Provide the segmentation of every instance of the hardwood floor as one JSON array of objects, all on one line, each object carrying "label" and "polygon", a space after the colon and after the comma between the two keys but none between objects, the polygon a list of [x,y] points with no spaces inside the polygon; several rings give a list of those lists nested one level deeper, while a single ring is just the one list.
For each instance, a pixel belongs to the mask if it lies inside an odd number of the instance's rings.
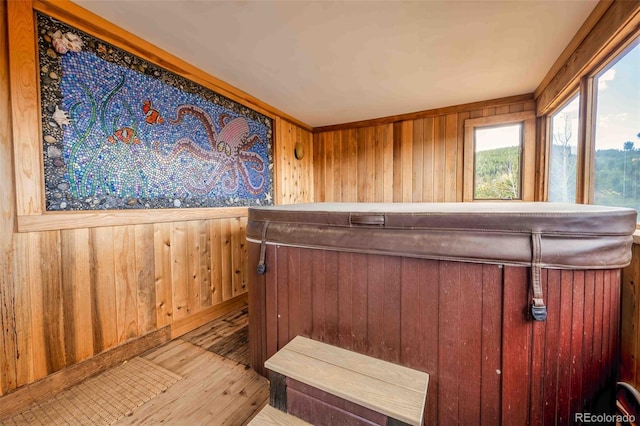
[{"label": "hardwood floor", "polygon": [[[254,417],[268,401],[269,391],[268,381],[250,368],[248,362],[247,311],[246,307],[199,328],[162,346],[143,354],[141,358],[181,377],[178,381],[144,403],[113,422],[102,418],[88,422],[73,422],[72,424],[117,425],[244,425]],[[5,424],[30,424],[25,416],[19,415],[16,419],[26,418],[25,422],[19,421]],[[71,424],[64,421],[55,422],[46,424]],[[56,412],[56,406],[52,404],[51,413]],[[90,405],[85,409],[93,410]]]},{"label": "hardwood floor", "polygon": [[248,364],[248,342],[247,333],[248,317],[246,307],[239,311],[228,314],[144,355],[143,358],[155,363],[168,370],[180,375],[184,378],[165,392],[133,411],[132,415],[118,421],[116,425],[146,425],[162,423],[172,425],[244,425],[268,402],[269,389],[267,380],[250,368]]}]

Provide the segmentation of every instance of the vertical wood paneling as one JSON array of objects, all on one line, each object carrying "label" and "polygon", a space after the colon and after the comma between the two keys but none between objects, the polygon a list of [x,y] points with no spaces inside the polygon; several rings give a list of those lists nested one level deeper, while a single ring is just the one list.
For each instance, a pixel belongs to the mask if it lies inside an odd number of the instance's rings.
[{"label": "vertical wood paneling", "polygon": [[[459,333],[459,343],[465,349],[460,358],[459,374],[464,383],[459,386],[458,397],[461,401],[481,401],[482,363],[483,356],[482,351],[482,312],[484,304],[483,295],[483,273],[484,265],[478,264],[472,264],[460,269],[460,297],[458,303],[458,320],[461,325]],[[459,422],[463,424],[471,424],[478,421],[481,416],[481,404],[461,404],[459,408]],[[493,335],[497,334],[493,328]]]},{"label": "vertical wood paneling", "polygon": [[171,323],[173,314],[172,278],[171,267],[171,227],[169,223],[154,224],[154,253],[155,275],[156,297],[156,319],[158,327],[162,327]]},{"label": "vertical wood paneling", "polygon": [[582,394],[583,349],[583,341],[585,293],[585,271],[577,271],[572,274],[573,288],[572,318],[571,329],[571,375],[570,394],[572,397],[569,406],[569,416],[581,410],[583,402],[582,398],[578,397]]},{"label": "vertical wood paneling", "polygon": [[338,162],[342,163],[344,161],[343,152],[342,136],[342,132],[336,132],[333,135],[332,145],[333,144],[332,150],[334,167],[333,171],[333,179],[332,181],[334,186],[332,192],[334,201],[338,202],[342,201],[343,179],[342,174],[343,176],[344,170],[340,167],[335,167]]},{"label": "vertical wood paneling", "polygon": [[230,228],[231,236],[231,258],[232,280],[232,298],[240,294],[245,286],[243,280],[242,265],[246,263],[243,259],[243,242],[244,238],[241,234],[241,229],[240,218],[230,219],[231,230]]},{"label": "vertical wood paneling", "polygon": [[325,342],[329,344],[338,344],[338,332],[339,328],[338,319],[338,305],[339,301],[338,296],[338,252],[327,251],[324,256],[324,273],[325,277],[324,286],[324,296],[325,301],[324,308],[324,325],[325,333],[323,337]]},{"label": "vertical wood paneling", "polygon": [[438,415],[440,424],[454,424],[458,422],[459,408],[460,401],[459,396],[459,390],[461,382],[464,378],[460,376],[460,362],[464,355],[462,347],[458,344],[461,330],[459,301],[461,297],[460,264],[451,262],[443,262],[440,267],[439,287],[440,291],[438,296],[440,316],[438,320],[440,329],[439,352],[439,396]]},{"label": "vertical wood paneling", "polygon": [[424,138],[424,131],[425,119],[413,120],[412,147],[412,193],[412,197],[411,201],[416,202],[426,201],[423,198],[423,183],[425,173],[432,173],[432,164],[424,160],[424,151],[425,147]]},{"label": "vertical wood paneling", "polygon": [[420,260],[409,258],[403,258],[401,261],[400,288],[400,303],[402,307],[400,320],[401,328],[400,339],[403,343],[400,350],[400,363],[411,368],[418,368],[422,367],[421,353],[420,348],[420,340],[424,338],[421,333],[420,308],[421,292]]},{"label": "vertical wood paneling", "polygon": [[21,343],[18,337],[18,329],[20,321],[16,314],[16,307],[27,310],[29,305],[20,305],[22,287],[14,287],[14,278],[17,274],[18,265],[14,265],[16,241],[14,233],[16,209],[15,202],[15,190],[12,160],[13,158],[11,141],[12,131],[9,117],[11,116],[9,96],[5,95],[9,90],[9,73],[7,59],[8,49],[7,2],[1,2],[0,7],[0,179],[4,183],[0,192],[0,367],[0,395],[16,388],[20,380],[24,381],[28,374],[19,374],[19,361],[18,355]]},{"label": "vertical wood paneling", "polygon": [[198,238],[199,242],[198,246],[200,250],[199,255],[199,265],[198,263],[200,281],[199,286],[199,307],[202,309],[212,305],[212,292],[213,286],[211,281],[212,273],[211,233],[210,225],[210,221],[201,221],[195,222],[199,225],[198,232]]},{"label": "vertical wood paneling", "polygon": [[[532,111],[533,101],[526,101],[513,104],[447,114],[358,128],[327,131],[314,134],[313,158],[314,190],[314,201],[375,202],[454,202],[463,200],[464,191],[470,189],[463,186],[464,163],[473,161],[472,152],[465,153],[465,140],[464,121],[469,118],[484,117],[509,114],[510,110],[521,111]],[[535,195],[535,138],[536,134],[535,119],[527,122],[526,156],[523,170],[528,173],[524,180],[523,196],[525,200],[533,200]]]},{"label": "vertical wood paneling", "polygon": [[[425,409],[425,424],[533,424],[572,424],[572,413],[592,410],[595,396],[614,382],[616,337],[612,335],[616,329],[617,271],[577,271],[543,270],[541,276],[549,316],[545,322],[534,322],[530,316],[529,268],[475,264],[286,247],[276,248],[277,265],[268,270],[266,289],[277,301],[266,300],[267,306],[274,304],[265,330],[273,330],[273,353],[309,325],[311,338],[428,372],[431,378]],[[591,345],[604,361],[589,356]],[[593,316],[593,300],[602,312]],[[599,334],[599,339],[591,339],[590,334]],[[308,274],[302,270],[308,264]]]},{"label": "vertical wood paneling", "polygon": [[352,349],[360,353],[366,353],[368,345],[368,294],[367,269],[367,255],[356,253],[352,253],[351,284],[351,293],[352,321],[351,325],[353,336]]},{"label": "vertical wood paneling", "polygon": [[114,227],[113,251],[115,255],[114,270],[114,274],[116,293],[116,305],[117,309],[116,314],[118,339],[118,343],[122,343],[132,338],[137,336],[138,328],[138,314],[137,283],[135,271],[135,226],[124,226],[122,227]]},{"label": "vertical wood paneling", "polygon": [[176,320],[187,317],[189,313],[189,297],[191,280],[189,278],[188,236],[187,233],[188,222],[171,223],[171,248],[170,252],[171,260],[171,283],[183,283],[180,285],[172,285],[173,305],[173,314],[172,318]]},{"label": "vertical wood paneling", "polygon": [[277,347],[278,349],[285,345],[290,340],[289,335],[289,325],[290,321],[289,312],[289,290],[290,286],[289,277],[289,270],[288,266],[290,249],[287,247],[277,247],[275,250],[279,252],[276,258],[275,266],[278,270],[275,286],[277,287],[276,294],[277,335]]},{"label": "vertical wood paneling", "polygon": [[[529,418],[530,385],[531,375],[530,367],[531,341],[529,322],[526,309],[529,305],[529,292],[526,285],[504,285],[502,356],[503,373],[502,382],[502,416],[501,423],[505,425],[528,424]],[[524,268],[504,267],[504,283],[527,283],[527,270]]]},{"label": "vertical wood paneling", "polygon": [[401,258],[389,256],[383,257],[384,271],[384,287],[382,328],[383,332],[383,345],[385,352],[383,358],[388,361],[396,363],[400,362],[401,334]]},{"label": "vertical wood paneling", "polygon": [[458,186],[462,181],[458,182],[457,173],[453,172],[458,169],[458,128],[457,124],[458,114],[448,114],[445,118],[445,150],[446,152],[444,178],[444,202],[453,202],[457,201]]},{"label": "vertical wood paneling", "polygon": [[353,253],[338,253],[338,297],[338,340],[340,347],[352,350],[353,346],[353,319],[352,315],[353,305],[353,292],[352,288],[353,282],[352,278],[353,270]]},{"label": "vertical wood paneling", "polygon": [[202,253],[205,249],[201,249],[200,229],[202,228],[200,221],[190,221],[185,223],[186,237],[186,244],[187,290],[187,314],[195,313],[200,310],[200,301],[201,283],[202,277],[200,268]]},{"label": "vertical wood paneling", "polygon": [[560,322],[560,317],[562,309],[560,278],[560,270],[546,270],[545,274],[547,278],[547,288],[546,297],[547,311],[548,315],[545,324],[546,333],[545,334],[545,380],[543,390],[545,401],[543,416],[543,424],[554,424],[556,416],[558,404],[558,395],[557,391],[560,342],[559,339],[561,323]]},{"label": "vertical wood paneling", "polygon": [[438,407],[440,402],[440,382],[441,371],[439,367],[440,363],[440,351],[431,349],[433,347],[439,348],[444,342],[439,320],[441,307],[439,301],[439,287],[431,283],[439,282],[441,262],[428,260],[419,264],[418,274],[421,278],[420,287],[420,322],[422,326],[422,333],[419,343],[419,351],[422,355],[422,369],[430,374],[429,388],[425,410],[425,423],[433,426],[439,424],[440,420]]},{"label": "vertical wood paneling", "polygon": [[593,365],[594,361],[594,320],[595,298],[595,271],[587,271],[585,274],[585,291],[584,314],[584,323],[585,331],[583,339],[583,387],[585,396],[583,399],[583,406],[587,403],[588,399],[594,392],[596,388]]},{"label": "vertical wood paneling", "polygon": [[414,201],[434,202],[435,186],[436,160],[436,149],[437,143],[435,131],[435,121],[438,117],[428,117],[422,120],[423,125],[422,140],[414,140],[414,145],[422,143],[422,166],[424,170],[422,172],[423,177],[419,194],[420,199]]},{"label": "vertical wood paneling", "polygon": [[233,272],[231,242],[231,230],[230,219],[220,219],[220,241],[219,260],[221,267],[222,301],[230,300],[233,294],[232,279]]},{"label": "vertical wood paneling", "polygon": [[312,305],[310,309],[312,312],[312,330],[311,337],[316,340],[323,341],[325,340],[325,298],[325,252],[323,251],[320,253],[314,253],[312,257],[312,269],[311,282],[312,296],[311,294]]},{"label": "vertical wood paneling", "polygon": [[384,359],[384,352],[381,344],[384,340],[383,316],[385,295],[384,292],[384,266],[380,258],[375,256],[367,256],[367,267],[366,265],[368,287],[367,304],[367,327],[368,331],[367,342],[367,354],[377,358]]},{"label": "vertical wood paneling", "polygon": [[138,331],[137,335],[143,335],[156,329],[157,325],[156,308],[156,298],[154,270],[155,264],[154,249],[154,229],[153,225],[135,225],[135,265],[137,288],[137,296],[138,304],[137,308],[138,320]]},{"label": "vertical wood paneling", "polygon": [[382,196],[383,202],[393,202],[393,133],[393,124],[388,124],[379,126],[379,130],[381,134],[382,142],[382,167],[383,171],[382,175],[383,181],[383,192]]},{"label": "vertical wood paneling", "polygon": [[91,303],[86,302],[92,300],[90,280],[90,262],[89,229],[84,229],[61,231],[61,244],[62,248],[61,259],[63,265],[62,274],[63,297],[64,301],[65,345],[69,364],[73,364],[91,357],[94,353]]},{"label": "vertical wood paneling", "polygon": [[480,424],[489,426],[498,424],[500,420],[501,400],[499,396],[502,376],[501,351],[501,344],[502,334],[495,331],[501,329],[502,319],[502,311],[493,307],[498,306],[503,306],[502,295],[502,268],[495,265],[491,266],[484,265],[482,272],[482,323],[481,338],[482,346],[481,391],[482,399],[480,417]]},{"label": "vertical wood paneling", "polygon": [[11,111],[9,96],[3,94],[9,93],[9,69],[7,43],[8,34],[7,15],[7,1],[0,4],[0,178],[4,184],[0,194],[0,254],[0,395],[12,390],[29,379],[31,375],[31,368],[26,368],[17,355],[23,350],[28,354],[26,339],[18,339],[18,332],[28,329],[23,322],[30,317],[23,314],[22,309],[30,313],[29,304],[23,304],[26,288],[22,284],[27,284],[18,279],[19,269],[18,259],[24,259],[16,248],[18,238],[14,237],[16,209],[15,200],[15,188],[13,174],[13,155],[11,143],[12,134],[10,124]]},{"label": "vertical wood paneling", "polygon": [[288,313],[291,318],[296,318],[299,320],[289,323],[288,334],[288,341],[303,333],[303,321],[301,320],[303,316],[302,311],[307,308],[301,305],[301,297],[302,291],[301,287],[300,260],[300,248],[290,248],[286,257],[288,273],[287,277],[289,294],[288,303]]},{"label": "vertical wood paneling", "polygon": [[265,307],[266,329],[266,337],[265,341],[266,351],[266,356],[260,358],[262,367],[264,360],[275,354],[278,348],[278,290],[279,270],[277,267],[279,260],[279,255],[280,248],[275,246],[269,245],[266,250],[266,255],[269,260],[269,264],[276,268],[270,272],[266,278],[265,291]]},{"label": "vertical wood paneling", "polygon": [[338,159],[336,157],[334,152],[335,146],[334,141],[335,133],[329,133],[324,136],[324,152],[323,154],[326,168],[324,173],[325,191],[325,201],[331,202],[336,201],[336,197],[334,193],[335,187],[334,183],[335,169],[339,168],[336,163]]},{"label": "vertical wood paneling", "polygon": [[433,186],[434,190],[433,201],[438,202],[444,202],[445,198],[445,174],[451,173],[451,171],[447,170],[446,163],[447,156],[446,149],[447,148],[445,130],[446,132],[445,121],[445,116],[438,116],[434,121],[434,179]]},{"label": "vertical wood paneling", "polygon": [[[5,360],[6,372],[3,372],[6,387],[13,388],[35,381],[34,350],[34,334],[32,330],[32,322],[31,289],[29,283],[29,252],[30,234],[13,234],[13,259],[8,258],[11,262],[12,269],[3,269],[0,273],[6,274],[12,271],[14,276],[2,275],[7,279],[1,284],[9,289],[13,288],[15,293],[15,321],[15,332],[11,333],[10,326],[2,334],[5,345],[5,353],[12,352],[14,357]],[[11,315],[9,302],[2,306],[7,309],[6,315]],[[16,383],[10,384],[13,373],[16,377]],[[7,321],[7,326],[12,325]],[[8,238],[2,238],[4,242]],[[4,160],[0,156],[0,161]]]},{"label": "vertical wood paneling", "polygon": [[222,253],[222,233],[221,226],[222,220],[215,220],[210,222],[210,230],[211,234],[210,241],[211,246],[210,250],[212,259],[211,266],[212,304],[214,304],[222,302],[223,296]]},{"label": "vertical wood paneling", "polygon": [[112,226],[102,228],[94,228],[90,230],[91,259],[90,268],[93,300],[92,301],[94,340],[94,351],[98,353],[115,346],[118,340],[117,333],[117,323],[115,319],[117,310],[116,303],[116,291],[114,279],[114,267],[115,255],[113,251],[113,243],[114,235]]}]

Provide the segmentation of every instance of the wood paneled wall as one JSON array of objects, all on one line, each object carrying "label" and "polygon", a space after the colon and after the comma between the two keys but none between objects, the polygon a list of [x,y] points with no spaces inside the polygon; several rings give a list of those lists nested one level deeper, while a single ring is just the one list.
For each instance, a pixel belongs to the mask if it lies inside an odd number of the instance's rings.
[{"label": "wood paneled wall", "polygon": [[469,118],[484,117],[535,110],[535,104],[532,97],[511,101],[507,99],[485,102],[481,105],[463,106],[439,110],[431,114],[426,111],[423,117],[378,123],[374,120],[368,125],[356,124],[314,133],[314,181],[315,201],[362,202],[454,202],[463,200],[463,151],[464,121]]},{"label": "wood paneled wall", "polygon": [[[283,119],[276,118],[276,135],[278,142],[276,153],[276,176],[277,180],[275,200],[277,204],[286,204],[312,202],[314,198],[313,177],[313,160],[312,137],[311,132]],[[298,143],[302,146],[303,156],[300,160],[295,157],[295,148]]]},{"label": "wood paneled wall", "polygon": [[622,299],[621,314],[622,321],[621,326],[621,351],[620,380],[625,381],[635,386],[640,390],[640,240],[638,243],[633,245],[633,257],[632,262],[628,267],[623,270],[622,276],[621,301]]},{"label": "wood paneled wall", "polygon": [[[23,386],[45,378],[59,388],[66,380],[59,375],[91,362],[91,368],[75,370],[75,377],[99,371],[101,361],[95,361],[112,349],[144,350],[143,345],[132,344],[162,330],[167,331],[148,341],[154,344],[189,331],[246,301],[247,283],[246,243],[245,239],[246,209],[235,210],[224,218],[212,208],[212,219],[176,220],[172,222],[131,224],[120,226],[103,226],[92,224],[87,227],[37,232],[17,232],[16,186],[14,178],[13,159],[15,144],[9,95],[7,1],[0,3],[0,168],[0,213],[2,217],[0,224],[0,394],[6,397],[0,404],[0,418],[18,402],[24,402],[37,393],[28,389],[29,396],[16,396]],[[277,202],[310,201],[312,196],[312,161],[311,132],[276,115],[275,152]],[[306,147],[307,155],[300,161],[293,158],[293,147],[298,140]]]},{"label": "wood paneled wall", "polygon": [[196,221],[27,233],[2,233],[3,253],[7,254],[2,270],[2,314],[10,320],[3,321],[2,338],[4,351],[0,354],[2,371],[1,389],[4,393],[168,325],[172,325],[172,335],[181,334],[215,316],[223,302],[234,301],[246,293],[245,217]]}]

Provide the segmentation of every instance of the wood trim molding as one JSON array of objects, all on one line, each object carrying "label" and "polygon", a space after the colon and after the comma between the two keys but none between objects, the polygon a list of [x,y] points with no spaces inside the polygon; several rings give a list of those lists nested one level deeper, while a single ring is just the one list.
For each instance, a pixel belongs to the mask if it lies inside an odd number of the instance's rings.
[{"label": "wood trim molding", "polygon": [[0,398],[0,420],[18,413],[31,403],[51,396],[102,371],[134,357],[171,340],[169,327],[164,327],[139,338],[97,355],[85,361],[71,366],[49,375],[38,381],[20,388]]},{"label": "wood trim molding", "polygon": [[247,207],[228,207],[225,208],[163,209],[151,211],[140,209],[128,211],[118,211],[114,210],[83,212],[71,212],[45,213],[41,215],[18,216],[18,232],[29,232],[85,228],[91,228],[107,226],[120,226],[125,225],[158,223],[243,217],[248,215]]},{"label": "wood trim molding", "polygon": [[427,117],[443,115],[477,110],[489,107],[493,107],[530,101],[534,99],[533,93],[477,102],[427,110],[410,113],[354,122],[318,127],[313,129],[313,133],[318,133],[360,128],[392,123],[403,121],[419,119]]},{"label": "wood trim molding", "polygon": [[611,53],[614,47],[636,32],[640,27],[640,1],[614,0],[612,4],[605,10],[598,21],[587,35],[559,67],[554,64],[553,69],[558,68],[557,72],[551,77],[545,77],[546,86],[540,85],[536,90],[535,94],[538,116],[544,115],[565,100],[569,94],[578,87],[580,78],[586,75],[599,63],[606,59]]},{"label": "wood trim molding", "polygon": [[525,120],[535,118],[535,113],[532,111],[524,111],[522,112],[512,113],[501,115],[497,115],[485,117],[481,117],[472,119],[465,120],[464,125],[466,127],[471,127],[488,126],[496,124],[505,124],[524,121]]},{"label": "wood trim molding", "polygon": [[173,339],[182,335],[204,324],[228,313],[239,309],[248,303],[248,293],[244,293],[240,295],[194,314],[179,320],[174,320],[171,326],[171,338]]},{"label": "wood trim molding", "polygon": [[539,97],[541,93],[547,86],[555,75],[559,72],[562,66],[596,25],[613,2],[615,0],[600,0],[580,28],[549,70],[534,92],[535,99]]}]

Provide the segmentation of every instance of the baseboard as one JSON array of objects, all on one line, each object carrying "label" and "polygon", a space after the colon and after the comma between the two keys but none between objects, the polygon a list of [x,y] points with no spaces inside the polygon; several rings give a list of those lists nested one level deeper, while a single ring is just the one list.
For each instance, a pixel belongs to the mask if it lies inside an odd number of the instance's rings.
[{"label": "baseboard", "polygon": [[247,304],[248,297],[246,293],[215,305],[202,311],[179,320],[174,320],[170,326],[171,330],[171,338],[173,339],[183,335],[192,330],[230,312],[240,309],[243,306]]},{"label": "baseboard", "polygon": [[47,376],[38,381],[18,388],[10,393],[0,397],[0,420],[21,412],[31,403],[51,396],[67,388],[116,365],[163,344],[171,340],[169,325],[97,355],[91,358],[58,371]]}]

